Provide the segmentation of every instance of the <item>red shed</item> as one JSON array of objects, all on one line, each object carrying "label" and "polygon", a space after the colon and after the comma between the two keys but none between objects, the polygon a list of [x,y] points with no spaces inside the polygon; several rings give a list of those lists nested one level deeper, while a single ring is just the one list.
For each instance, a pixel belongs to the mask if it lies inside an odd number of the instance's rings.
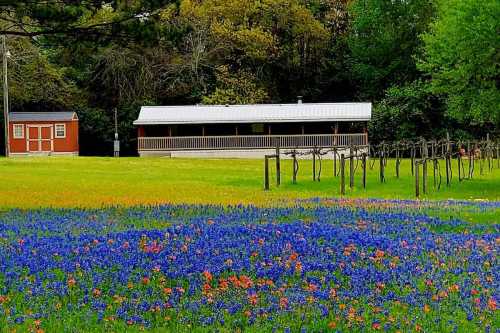
[{"label": "red shed", "polygon": [[78,155],[79,151],[78,136],[78,118],[75,112],[13,112],[9,114],[9,127],[10,153],[12,156],[21,155]]}]

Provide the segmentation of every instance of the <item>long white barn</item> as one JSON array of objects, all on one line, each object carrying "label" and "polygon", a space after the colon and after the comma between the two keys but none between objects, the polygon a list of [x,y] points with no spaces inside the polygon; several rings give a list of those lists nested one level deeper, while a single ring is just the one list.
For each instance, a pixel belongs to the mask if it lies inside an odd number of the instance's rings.
[{"label": "long white barn", "polygon": [[316,147],[360,145],[368,145],[367,122],[371,120],[372,103],[300,103],[294,104],[217,105],[215,106],[200,105],[186,106],[142,106],[138,119],[134,123],[138,129],[138,151],[140,156],[219,157],[260,157],[271,152],[275,147],[305,149]]}]

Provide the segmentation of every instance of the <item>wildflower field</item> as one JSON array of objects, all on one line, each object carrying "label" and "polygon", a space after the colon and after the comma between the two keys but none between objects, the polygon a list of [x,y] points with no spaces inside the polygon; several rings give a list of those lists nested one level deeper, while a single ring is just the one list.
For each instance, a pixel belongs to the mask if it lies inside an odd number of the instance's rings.
[{"label": "wildflower field", "polygon": [[[498,247],[500,243],[499,202],[310,199],[298,201],[289,207],[267,208],[250,206],[170,205],[130,208],[7,210],[0,214],[0,331],[11,332],[153,331],[160,332],[357,332],[497,332],[500,328],[497,302],[500,297]],[[479,222],[467,222],[453,217],[458,213],[485,217]]]}]

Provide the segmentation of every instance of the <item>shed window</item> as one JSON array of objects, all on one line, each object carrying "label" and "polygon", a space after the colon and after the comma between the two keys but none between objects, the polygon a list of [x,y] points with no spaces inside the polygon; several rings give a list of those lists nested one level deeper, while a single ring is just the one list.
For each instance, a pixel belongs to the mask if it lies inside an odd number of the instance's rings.
[{"label": "shed window", "polygon": [[65,138],[66,136],[66,125],[64,124],[55,124],[55,138]]},{"label": "shed window", "polygon": [[13,127],[13,138],[16,139],[23,139],[24,137],[24,125],[22,124],[14,124]]}]

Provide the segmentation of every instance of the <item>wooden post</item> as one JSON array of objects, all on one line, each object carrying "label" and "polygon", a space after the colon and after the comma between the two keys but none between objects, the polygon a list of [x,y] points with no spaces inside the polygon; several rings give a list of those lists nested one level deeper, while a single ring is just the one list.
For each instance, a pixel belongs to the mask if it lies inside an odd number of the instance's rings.
[{"label": "wooden post", "polygon": [[396,150],[396,177],[399,178],[400,161],[399,150],[399,145],[397,145]]},{"label": "wooden post", "polygon": [[424,159],[428,157],[428,146],[426,140],[424,140],[423,139],[421,148],[422,150],[421,158]]},{"label": "wooden post", "polygon": [[415,146],[416,145],[412,144],[411,153],[410,152],[411,158],[411,174],[414,175],[415,156]]},{"label": "wooden post", "polygon": [[427,192],[427,161],[425,158],[422,163],[422,189],[424,194],[428,193]]},{"label": "wooden post", "polygon": [[340,168],[341,186],[341,195],[345,195],[345,159],[344,154],[341,154],[340,161]]},{"label": "wooden post", "polygon": [[364,153],[362,155],[362,162],[363,172],[363,176],[362,180],[363,188],[366,188],[366,169],[367,155],[368,154]]},{"label": "wooden post", "polygon": [[296,168],[297,162],[296,152],[294,150],[292,154],[293,162],[293,168],[292,183],[295,184],[296,184],[296,180],[297,170]]},{"label": "wooden post", "polygon": [[354,162],[353,149],[351,145],[350,150],[350,156],[349,160],[350,166],[349,164],[350,172],[350,183],[349,185],[351,189],[354,187]]},{"label": "wooden post", "polygon": [[314,148],[312,152],[313,161],[312,162],[313,166],[312,164],[313,176],[313,181],[316,181],[316,149]]},{"label": "wooden post", "polygon": [[461,168],[461,156],[460,151],[457,156],[458,172],[458,177],[459,181],[462,181]]},{"label": "wooden post", "polygon": [[497,167],[498,168],[500,168],[500,146],[498,145],[497,144],[496,151]]},{"label": "wooden post", "polygon": [[418,161],[415,161],[414,165],[415,167],[415,189],[416,197],[418,198],[420,194],[419,187],[419,166]]},{"label": "wooden post", "polygon": [[481,149],[479,149],[479,173],[482,177],[483,173],[483,159],[484,155],[483,154],[483,150]]},{"label": "wooden post", "polygon": [[448,153],[446,153],[445,157],[446,175],[446,182],[448,187],[450,184],[450,169],[449,171],[450,166],[449,159],[450,157]]},{"label": "wooden post", "polygon": [[279,188],[280,184],[280,150],[279,146],[277,146],[276,149],[276,177],[277,185]]},{"label": "wooden post", "polygon": [[266,154],[265,159],[265,172],[264,176],[265,176],[264,188],[266,191],[269,190],[269,158]]},{"label": "wooden post", "polygon": [[337,152],[337,148],[334,148],[333,151],[333,156],[334,154],[333,161],[333,174],[335,178],[337,175],[337,158],[336,160]]},{"label": "wooden post", "polygon": [[382,150],[380,154],[380,182],[384,183],[383,182],[385,181],[384,170],[384,151]]},{"label": "wooden post", "polygon": [[447,149],[446,147],[447,153],[450,153],[451,149],[450,142],[450,136],[448,130],[446,133]]},{"label": "wooden post", "polygon": [[471,178],[472,166],[472,153],[470,149],[470,143],[468,143],[468,150],[467,150],[469,162],[468,165],[468,176],[469,180]]},{"label": "wooden post", "polygon": [[490,140],[490,136],[488,132],[487,134],[487,140],[486,149],[488,164],[488,171],[491,171],[492,167],[491,166],[491,158],[492,152],[491,154]]},{"label": "wooden post", "polygon": [[470,151],[469,162],[469,178],[471,179],[473,178],[474,168],[475,160],[474,162],[475,156],[475,150],[474,148]]},{"label": "wooden post", "polygon": [[433,182],[435,188],[437,185],[437,172],[438,164],[437,159],[434,155],[433,162]]}]

